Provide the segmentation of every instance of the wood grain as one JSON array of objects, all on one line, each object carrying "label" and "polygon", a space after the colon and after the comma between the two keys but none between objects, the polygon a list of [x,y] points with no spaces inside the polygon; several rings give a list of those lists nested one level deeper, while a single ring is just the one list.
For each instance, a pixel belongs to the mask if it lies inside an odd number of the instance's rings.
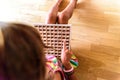
[{"label": "wood grain", "polygon": [[[74,53],[78,58],[79,60],[79,66],[76,70],[76,74],[78,78],[78,80],[120,80],[120,1],[118,0],[78,0],[78,3],[75,9],[72,17],[69,22],[69,24],[72,24],[72,31],[71,46]],[[30,23],[44,23],[47,13],[50,8],[55,2],[55,0],[13,0],[7,1],[9,0],[4,0],[4,3],[8,3],[6,5],[2,5],[1,9],[0,7],[1,13],[1,21],[12,21]],[[61,5],[61,9],[62,11],[69,2],[69,0],[64,0],[62,4]],[[4,11],[2,7],[4,7],[7,6]]]}]

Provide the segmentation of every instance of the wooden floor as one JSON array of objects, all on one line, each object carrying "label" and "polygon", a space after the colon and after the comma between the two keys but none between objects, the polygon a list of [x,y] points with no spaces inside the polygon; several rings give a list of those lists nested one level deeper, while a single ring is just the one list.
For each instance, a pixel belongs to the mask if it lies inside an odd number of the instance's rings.
[{"label": "wooden floor", "polygon": [[[71,46],[73,51],[78,58],[79,60],[79,66],[76,70],[76,74],[79,80],[120,80],[120,1],[118,0],[78,0],[78,3],[73,15],[68,24],[72,24],[72,31]],[[13,21],[31,23],[44,23],[48,11],[53,4],[54,4],[55,0],[5,0],[0,3],[0,8],[1,12],[0,15],[1,19],[0,20],[9,21]],[[69,0],[64,0],[62,5],[61,6],[61,10],[68,4]],[[3,9],[6,5],[7,7]]]}]

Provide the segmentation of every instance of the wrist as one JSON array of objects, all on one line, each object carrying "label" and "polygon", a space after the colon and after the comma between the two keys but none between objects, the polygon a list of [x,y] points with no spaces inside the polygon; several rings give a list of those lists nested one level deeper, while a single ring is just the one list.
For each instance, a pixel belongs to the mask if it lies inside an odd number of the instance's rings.
[{"label": "wrist", "polygon": [[68,76],[71,76],[74,72],[74,68],[72,66],[69,70],[63,69],[64,73]]},{"label": "wrist", "polygon": [[63,65],[66,71],[67,70],[68,70],[72,68],[71,64],[69,63],[65,64],[63,64]]}]

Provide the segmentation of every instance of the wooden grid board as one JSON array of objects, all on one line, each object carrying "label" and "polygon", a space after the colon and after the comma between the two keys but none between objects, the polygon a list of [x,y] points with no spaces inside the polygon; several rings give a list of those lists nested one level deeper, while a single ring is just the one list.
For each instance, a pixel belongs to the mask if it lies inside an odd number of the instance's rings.
[{"label": "wooden grid board", "polygon": [[66,46],[69,50],[70,48],[70,39],[71,25],[67,24],[63,25],[65,24],[37,24],[33,25],[35,26],[38,31],[39,31],[43,41],[46,46],[50,46],[54,48],[49,48],[45,50],[46,55],[47,54],[51,54],[54,55],[58,57],[60,57],[61,53],[61,51],[64,39],[66,42]]}]

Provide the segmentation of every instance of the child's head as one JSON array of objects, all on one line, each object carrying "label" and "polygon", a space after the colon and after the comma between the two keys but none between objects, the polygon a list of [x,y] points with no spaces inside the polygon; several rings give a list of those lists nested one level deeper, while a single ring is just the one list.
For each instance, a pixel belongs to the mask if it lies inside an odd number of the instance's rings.
[{"label": "child's head", "polygon": [[33,80],[44,80],[45,72],[45,58],[43,50],[44,46],[41,38],[37,30],[34,28],[30,26],[24,24],[16,23],[0,23],[0,78],[1,78],[0,80]]}]

